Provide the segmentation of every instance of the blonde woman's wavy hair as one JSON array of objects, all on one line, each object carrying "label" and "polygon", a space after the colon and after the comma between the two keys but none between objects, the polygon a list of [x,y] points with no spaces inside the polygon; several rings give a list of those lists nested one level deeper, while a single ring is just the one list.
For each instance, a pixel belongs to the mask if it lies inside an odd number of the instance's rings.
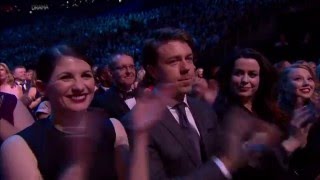
[{"label": "blonde woman's wavy hair", "polygon": [[8,75],[8,77],[6,83],[10,85],[11,86],[15,85],[14,84],[14,79],[13,75],[12,75],[10,70],[6,64],[2,62],[0,62],[0,66],[3,67]]},{"label": "blonde woman's wavy hair", "polygon": [[310,74],[315,83],[315,87],[314,92],[310,99],[311,103],[319,94],[319,83],[313,70],[308,65],[304,64],[299,64],[295,63],[285,69],[280,75],[278,90],[279,90],[279,97],[278,99],[280,108],[286,112],[287,113],[291,114],[291,110],[292,112],[296,103],[296,99],[297,97],[290,93],[288,93],[288,89],[287,85],[288,81],[288,74],[292,71],[290,70],[299,68],[307,70]]}]

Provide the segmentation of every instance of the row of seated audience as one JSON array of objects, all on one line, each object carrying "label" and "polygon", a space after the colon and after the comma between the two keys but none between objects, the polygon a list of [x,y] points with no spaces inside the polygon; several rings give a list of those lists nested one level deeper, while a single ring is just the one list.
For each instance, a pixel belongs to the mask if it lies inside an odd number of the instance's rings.
[{"label": "row of seated audience", "polygon": [[209,80],[203,79],[203,70],[195,67],[194,40],[185,30],[170,28],[163,28],[154,31],[146,40],[142,49],[142,68],[136,69],[133,56],[126,52],[121,51],[110,56],[108,64],[95,69],[90,60],[75,48],[65,45],[54,46],[43,52],[39,57],[35,72],[35,86],[41,100],[50,104],[50,116],[32,120],[30,105],[37,100],[27,93],[23,95],[15,94],[15,89],[22,91],[26,86],[22,82],[26,80],[25,70],[21,65],[12,71],[17,83],[9,84],[11,73],[2,63],[1,86],[8,87],[12,90],[1,92],[0,120],[1,140],[5,140],[1,147],[1,161],[2,173],[5,179],[15,180],[22,179],[190,179],[218,180],[227,179],[317,179],[320,174],[319,90],[315,67],[304,61],[299,61],[292,64],[283,63],[284,68],[276,69],[265,56],[253,49],[238,49],[223,63],[217,72],[216,79]]}]

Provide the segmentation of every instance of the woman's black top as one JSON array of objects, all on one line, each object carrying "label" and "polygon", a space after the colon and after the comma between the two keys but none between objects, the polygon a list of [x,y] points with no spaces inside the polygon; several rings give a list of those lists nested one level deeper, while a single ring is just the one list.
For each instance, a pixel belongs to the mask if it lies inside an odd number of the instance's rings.
[{"label": "woman's black top", "polygon": [[[38,121],[18,134],[25,140],[35,156],[38,163],[38,168],[42,176],[46,180],[56,180],[72,162],[70,155],[67,150],[70,150],[70,135],[67,134],[56,129],[51,119],[47,118]],[[94,140],[96,145],[92,153],[93,158],[92,164],[90,167],[89,174],[87,179],[96,179],[94,180],[105,179],[112,180],[117,179],[116,170],[115,171],[114,145],[116,137],[115,130],[111,121],[110,120],[106,120],[99,126],[101,133],[100,137],[96,140]]]}]

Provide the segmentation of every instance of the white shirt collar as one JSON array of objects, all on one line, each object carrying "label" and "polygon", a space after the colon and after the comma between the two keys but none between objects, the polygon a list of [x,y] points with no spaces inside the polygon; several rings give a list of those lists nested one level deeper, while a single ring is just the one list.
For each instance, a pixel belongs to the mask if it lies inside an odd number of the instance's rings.
[{"label": "white shirt collar", "polygon": [[[184,95],[184,97],[183,101],[187,106],[188,108],[189,106],[189,105],[187,101],[187,95]],[[168,108],[170,109],[174,109],[174,106],[167,105]]]},{"label": "white shirt collar", "polygon": [[106,87],[102,85],[99,86],[105,91],[106,91],[110,88],[108,87]]}]

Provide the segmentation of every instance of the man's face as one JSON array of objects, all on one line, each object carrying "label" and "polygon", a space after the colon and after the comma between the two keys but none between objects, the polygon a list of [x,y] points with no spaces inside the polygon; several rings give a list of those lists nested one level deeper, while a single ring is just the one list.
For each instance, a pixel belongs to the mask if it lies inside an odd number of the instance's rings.
[{"label": "man's face", "polygon": [[110,74],[109,68],[108,67],[104,67],[104,69],[103,69],[100,77],[101,83],[103,83],[105,85],[110,85],[112,80],[112,78]]},{"label": "man's face", "polygon": [[118,55],[115,60],[113,69],[111,71],[112,77],[116,84],[121,87],[128,88],[126,89],[130,88],[135,81],[136,77],[136,72],[133,58],[131,56],[125,55]]},{"label": "man's face", "polygon": [[14,70],[14,74],[13,75],[15,79],[22,81],[26,80],[26,69],[24,68],[17,68]]},{"label": "man's face", "polygon": [[176,85],[177,88],[176,95],[183,95],[191,91],[194,79],[195,73],[195,67],[193,63],[194,58],[192,50],[188,44],[182,41],[172,40],[159,46],[157,50],[158,55],[158,59],[157,64],[150,69],[152,75],[155,80],[161,83],[168,83]]}]

